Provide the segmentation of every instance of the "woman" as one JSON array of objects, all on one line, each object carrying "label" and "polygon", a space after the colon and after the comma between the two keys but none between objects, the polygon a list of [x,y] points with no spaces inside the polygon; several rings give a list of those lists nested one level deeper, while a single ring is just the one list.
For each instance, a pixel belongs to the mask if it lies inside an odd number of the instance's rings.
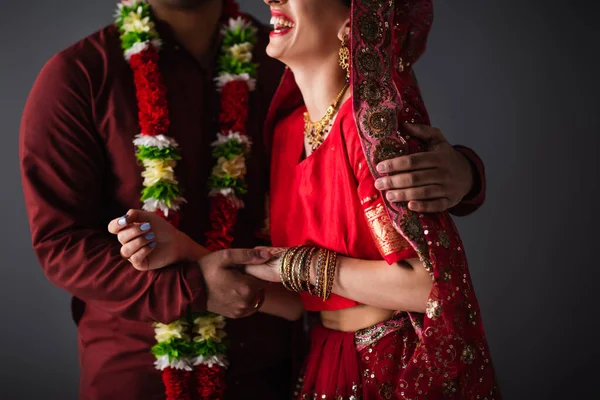
[{"label": "woman", "polygon": [[[429,123],[410,67],[423,51],[431,16],[430,0],[330,0],[264,0],[271,8],[274,27],[267,53],[289,66],[272,105],[269,121],[272,156],[270,225],[275,258],[263,265],[246,266],[246,272],[264,280],[281,283],[291,292],[299,292],[305,309],[320,312],[321,324],[313,328],[311,348],[295,394],[298,398],[373,399],[499,398],[489,355],[458,234],[448,215],[415,215],[401,204],[389,203],[375,187],[377,163],[392,156],[421,150],[418,143],[398,132],[400,122]],[[298,317],[295,299],[276,289],[278,300],[268,293],[261,311],[293,319]],[[178,241],[181,254],[199,254],[199,246],[188,239]],[[143,238],[135,246],[144,255],[154,251]]]}]

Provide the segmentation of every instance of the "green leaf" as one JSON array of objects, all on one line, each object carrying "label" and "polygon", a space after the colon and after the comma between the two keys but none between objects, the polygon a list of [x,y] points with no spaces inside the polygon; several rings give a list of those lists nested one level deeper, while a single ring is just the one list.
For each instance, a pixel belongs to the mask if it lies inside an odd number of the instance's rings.
[{"label": "green leaf", "polygon": [[223,39],[222,46],[223,48],[227,48],[237,44],[242,44],[248,42],[254,45],[257,41],[256,35],[253,29],[241,29],[239,28],[233,31],[227,31]]},{"label": "green leaf", "polygon": [[179,153],[179,149],[172,147],[165,147],[161,148],[153,146],[138,146],[137,149],[136,156],[140,161],[146,159],[154,159],[167,160],[171,159],[176,160],[181,160],[181,157]]},{"label": "green leaf", "polygon": [[211,176],[209,180],[209,187],[214,188],[230,188],[235,190],[238,195],[247,193],[246,183],[243,179],[235,178],[227,175],[227,176],[220,178],[215,176]]},{"label": "green leaf", "polygon": [[151,352],[156,357],[165,356],[165,355],[169,357],[169,361],[173,361],[175,359],[180,359],[184,357],[190,357],[194,354],[194,349],[193,345],[189,342],[181,339],[173,338],[167,341],[158,343],[152,347]]},{"label": "green leaf", "polygon": [[209,357],[221,354],[225,354],[227,350],[227,346],[224,342],[218,343],[211,340],[200,342],[194,342],[192,343],[194,354],[200,356]]},{"label": "green leaf", "polygon": [[168,182],[164,181],[160,181],[152,186],[144,188],[142,191],[142,195],[141,200],[144,201],[150,198],[154,198],[156,199],[165,201],[170,208],[171,204],[171,201],[176,199],[180,195],[180,191],[178,185]]},{"label": "green leaf", "polygon": [[247,148],[246,144],[238,140],[231,140],[224,143],[214,148],[212,153],[213,157],[217,158],[223,157],[229,160],[233,159],[236,155],[244,154]]},{"label": "green leaf", "polygon": [[252,78],[256,76],[258,65],[254,63],[250,62],[240,62],[234,58],[229,54],[222,54],[219,59],[219,71],[226,72],[232,74],[237,74],[248,73]]}]

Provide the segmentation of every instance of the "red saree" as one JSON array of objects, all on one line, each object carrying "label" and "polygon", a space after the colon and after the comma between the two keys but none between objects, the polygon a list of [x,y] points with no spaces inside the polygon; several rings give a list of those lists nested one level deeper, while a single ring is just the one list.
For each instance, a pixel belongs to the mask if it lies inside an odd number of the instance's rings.
[{"label": "red saree", "polygon": [[[298,387],[301,398],[386,399],[500,399],[477,301],[471,283],[466,258],[458,232],[448,213],[420,214],[409,211],[405,204],[389,202],[380,194],[378,199],[395,229],[412,249],[432,276],[433,286],[427,305],[427,314],[398,314],[395,319],[355,333],[334,332],[320,327],[314,330],[311,353],[308,357],[304,376]],[[352,0],[351,67],[354,123],[368,169],[374,180],[382,175],[374,169],[379,161],[400,155],[423,151],[422,144],[404,132],[401,122],[429,124],[429,119],[411,67],[424,50],[432,19],[432,0]],[[276,119],[288,114],[298,106],[288,99],[277,102],[269,114]],[[295,87],[292,73],[286,71],[279,91],[293,91]],[[284,220],[294,230],[297,219],[288,218]],[[328,185],[327,181],[314,181],[312,185]],[[273,204],[272,209],[286,206]],[[272,238],[277,241],[276,234],[272,230]],[[336,218],[334,214],[322,218]],[[334,234],[348,235],[348,231]],[[332,193],[339,188],[331,187]]]}]

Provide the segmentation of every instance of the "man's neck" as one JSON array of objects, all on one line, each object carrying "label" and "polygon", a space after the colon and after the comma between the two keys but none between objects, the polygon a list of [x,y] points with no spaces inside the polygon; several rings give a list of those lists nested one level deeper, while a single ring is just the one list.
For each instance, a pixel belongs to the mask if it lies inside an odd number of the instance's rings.
[{"label": "man's neck", "polygon": [[193,8],[179,8],[163,4],[159,1],[155,0],[148,0],[157,19],[165,22],[170,26],[177,41],[192,55],[197,59],[200,64],[205,66],[210,64],[214,55],[214,47],[216,43],[216,36],[218,32],[219,21],[221,17],[223,8],[222,0],[208,0]]},{"label": "man's neck", "polygon": [[[289,66],[293,72],[296,82],[302,94],[309,115],[312,121],[316,121],[322,118],[325,114],[327,110],[335,100],[345,83],[345,76],[338,63],[337,55],[333,55],[331,59],[323,62],[319,62],[318,65],[304,65],[300,68],[296,66]],[[341,99],[340,104],[350,96],[349,91]]]}]

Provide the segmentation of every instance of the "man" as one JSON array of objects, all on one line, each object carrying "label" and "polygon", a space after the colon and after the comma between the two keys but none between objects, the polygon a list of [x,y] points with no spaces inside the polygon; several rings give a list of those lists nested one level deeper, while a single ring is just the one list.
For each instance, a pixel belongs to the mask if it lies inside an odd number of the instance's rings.
[{"label": "man", "polygon": [[[235,250],[213,253],[194,263],[182,263],[163,270],[139,273],[119,255],[120,244],[106,231],[106,222],[130,209],[139,208],[139,191],[143,183],[131,139],[139,133],[136,98],[131,70],[123,56],[117,28],[111,25],[54,56],[41,71],[25,108],[21,130],[21,158],[23,182],[34,248],[49,280],[73,295],[72,311],[77,327],[81,370],[80,391],[81,399],[164,399],[164,388],[149,351],[154,341],[151,321],[173,322],[190,311],[210,310],[229,317],[247,316],[255,311],[252,306],[263,283],[242,274],[232,266],[249,262],[258,256],[251,251]],[[218,28],[223,7],[222,0],[149,0],[163,44],[159,66],[167,88],[171,126],[168,134],[179,142],[183,158],[176,171],[190,206],[183,208],[180,229],[200,243],[208,227],[207,180],[212,168],[211,145],[218,127],[218,96],[213,83]],[[459,149],[469,160],[449,146],[439,131],[424,127],[410,127],[414,134],[429,142],[430,153],[386,161],[379,167],[388,172],[401,172],[378,183],[378,189],[397,188],[387,194],[397,201],[411,201],[410,207],[419,211],[438,211],[457,204],[469,192],[467,199],[452,210],[457,216],[472,212],[484,201],[483,165],[469,149]],[[295,326],[280,319],[258,313],[247,318],[228,320],[230,342],[227,398],[285,399],[292,373]],[[259,243],[252,234],[263,224],[268,164],[261,126],[282,73],[282,65],[266,56],[267,31],[261,26],[255,59],[261,65],[249,117],[248,132],[254,143],[247,176],[249,189],[236,231],[234,248],[251,248]]]}]

